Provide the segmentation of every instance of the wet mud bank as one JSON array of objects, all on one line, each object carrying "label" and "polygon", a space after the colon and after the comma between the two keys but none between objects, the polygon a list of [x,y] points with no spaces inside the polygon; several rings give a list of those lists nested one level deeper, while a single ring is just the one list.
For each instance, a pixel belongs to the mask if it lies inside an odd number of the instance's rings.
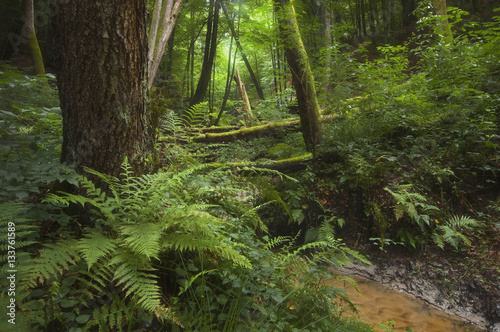
[{"label": "wet mud bank", "polygon": [[485,284],[484,280],[480,282],[469,276],[467,266],[460,266],[460,263],[451,263],[444,259],[439,261],[425,262],[410,258],[380,257],[372,261],[373,266],[359,265],[353,264],[338,270],[341,274],[359,276],[390,287],[395,290],[412,295],[428,304],[437,308],[448,314],[454,315],[484,330],[495,332],[500,332],[500,293],[499,286],[500,276],[490,276],[490,280]]}]

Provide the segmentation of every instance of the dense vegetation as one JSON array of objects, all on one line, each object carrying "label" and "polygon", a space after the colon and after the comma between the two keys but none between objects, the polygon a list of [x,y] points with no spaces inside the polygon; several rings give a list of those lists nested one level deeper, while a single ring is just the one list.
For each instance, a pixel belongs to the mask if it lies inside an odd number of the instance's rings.
[{"label": "dense vegetation", "polygon": [[[323,125],[322,142],[311,154],[294,125],[278,130],[265,129],[247,140],[223,138],[246,122],[237,97],[228,99],[218,122],[226,132],[218,142],[208,145],[204,131],[218,118],[217,105],[222,104],[224,82],[232,79],[215,70],[208,101],[186,107],[194,89],[190,61],[186,60],[184,78],[166,63],[167,80],[159,78],[148,103],[157,129],[158,172],[134,176],[126,159],[118,176],[110,176],[87,168],[83,177],[70,166],[59,162],[62,140],[61,114],[54,75],[30,76],[5,63],[0,70],[0,184],[2,287],[1,307],[6,308],[10,302],[8,271],[15,268],[16,325],[7,323],[5,314],[0,323],[1,331],[96,331],[249,331],[369,331],[373,328],[345,315],[353,307],[343,290],[322,282],[333,277],[326,267],[369,261],[359,252],[373,245],[384,251],[397,248],[410,255],[434,252],[488,263],[481,267],[497,275],[500,220],[499,174],[500,170],[500,16],[481,22],[457,8],[449,10],[453,39],[443,38],[441,21],[430,13],[424,0],[415,12],[420,19],[414,35],[403,43],[351,45],[340,38],[327,47],[309,49],[314,73],[325,90],[321,97]],[[253,104],[253,125],[296,118],[294,92],[286,83],[286,73],[274,74],[270,59],[260,59],[262,81],[267,98]],[[260,24],[252,45],[270,46],[273,29],[266,24],[269,4],[262,2],[252,8],[251,25]],[[175,32],[193,36],[204,27],[195,14],[198,2],[189,2]],[[219,68],[231,63],[232,38],[225,38],[220,45],[228,49]],[[184,38],[166,59],[170,62],[177,52],[195,52]],[[318,32],[302,20],[302,33],[312,36]],[[334,31],[360,33],[345,22]],[[495,278],[477,281],[494,290]],[[258,91],[249,90],[250,97],[255,100]],[[241,34],[256,30],[250,25]]]}]

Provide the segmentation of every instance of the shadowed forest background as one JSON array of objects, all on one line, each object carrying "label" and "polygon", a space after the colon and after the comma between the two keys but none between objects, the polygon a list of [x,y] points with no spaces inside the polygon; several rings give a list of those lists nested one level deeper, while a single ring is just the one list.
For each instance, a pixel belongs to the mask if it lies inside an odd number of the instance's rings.
[{"label": "shadowed forest background", "polygon": [[[500,140],[500,5],[494,1],[392,0],[307,1],[143,0],[70,1],[62,0],[4,0],[0,5],[0,149],[1,307],[16,306],[0,319],[1,331],[375,331],[375,327],[349,314],[356,309],[343,290],[324,280],[354,280],[330,273],[329,267],[397,261],[418,263],[412,273],[428,278],[429,270],[450,301],[473,295],[483,299],[474,310],[484,316],[490,330],[499,322]],[[421,267],[440,262],[457,273]]]}]

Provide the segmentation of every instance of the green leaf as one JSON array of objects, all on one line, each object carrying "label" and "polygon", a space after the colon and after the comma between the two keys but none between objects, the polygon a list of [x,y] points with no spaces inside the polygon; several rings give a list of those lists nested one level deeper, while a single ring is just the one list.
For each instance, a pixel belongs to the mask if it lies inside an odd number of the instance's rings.
[{"label": "green leaf", "polygon": [[90,316],[91,315],[81,315],[77,317],[76,317],[75,321],[80,324],[84,324],[85,323],[89,320]]},{"label": "green leaf", "polygon": [[71,308],[75,306],[81,302],[79,300],[71,299],[65,299],[61,301],[60,306],[64,308]]}]

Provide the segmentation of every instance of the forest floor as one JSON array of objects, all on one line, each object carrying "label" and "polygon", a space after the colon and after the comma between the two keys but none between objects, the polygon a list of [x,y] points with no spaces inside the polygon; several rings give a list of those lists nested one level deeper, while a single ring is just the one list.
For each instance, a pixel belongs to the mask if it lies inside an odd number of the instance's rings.
[{"label": "forest floor", "polygon": [[[281,229],[275,235],[294,235],[298,230],[307,233],[308,228],[319,227],[321,214],[331,213],[348,221],[344,227],[337,227],[336,236],[343,239],[347,245],[368,257],[374,266],[352,265],[347,271],[409,293],[446,312],[460,317],[483,329],[500,332],[500,230],[497,223],[500,217],[496,208],[492,209],[498,194],[498,183],[489,190],[472,191],[473,195],[468,194],[466,208],[457,208],[454,213],[463,213],[469,211],[479,211],[490,218],[479,231],[463,230],[471,245],[461,245],[455,249],[450,246],[440,248],[421,236],[422,243],[415,248],[392,240],[382,248],[369,237],[376,236],[377,226],[368,214],[375,213],[366,197],[378,197],[379,210],[387,215],[385,220],[392,220],[394,202],[381,185],[368,187],[373,193],[363,192],[362,183],[351,190],[341,183],[339,173],[352,166],[335,153],[325,154],[332,158],[316,160],[316,166],[307,165],[311,158],[299,159],[305,152],[300,146],[300,133],[286,133],[244,141],[215,145],[215,149],[208,147],[202,148],[198,145],[192,150],[203,151],[202,161],[217,162],[237,161],[239,165],[270,165],[273,161],[300,159],[297,163],[299,169],[286,165],[282,170],[299,179],[300,185],[309,193],[299,196],[300,188],[277,187],[284,198],[298,201],[305,220],[290,224],[289,220],[276,221],[276,212],[268,214],[271,231]],[[386,183],[388,177],[393,181],[398,174],[387,175],[389,168],[382,179],[371,179],[372,183]],[[432,203],[444,208],[435,197],[429,197]],[[332,164],[342,164],[332,172]],[[315,173],[306,179],[304,174]]]}]

